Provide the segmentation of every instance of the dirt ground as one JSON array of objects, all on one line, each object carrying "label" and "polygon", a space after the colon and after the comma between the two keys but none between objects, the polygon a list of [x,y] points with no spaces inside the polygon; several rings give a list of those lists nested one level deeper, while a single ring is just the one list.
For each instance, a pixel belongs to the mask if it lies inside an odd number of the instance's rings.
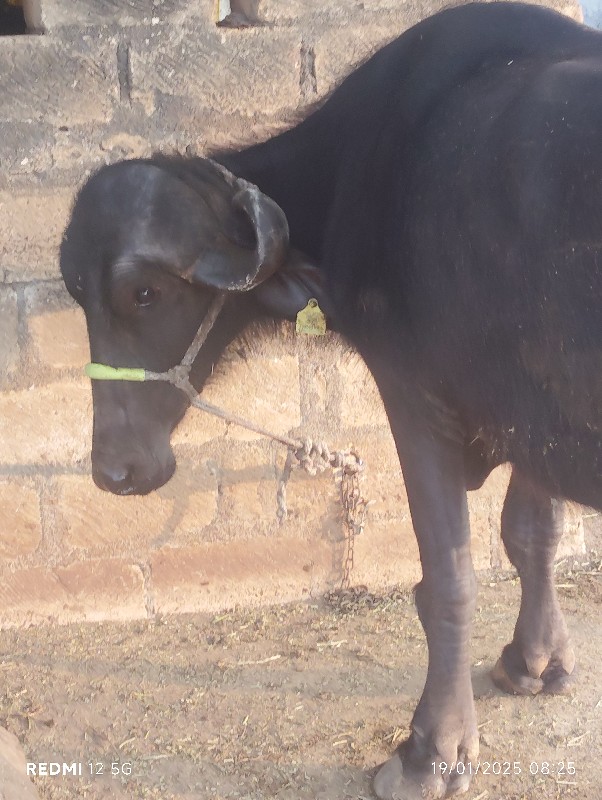
[{"label": "dirt ground", "polygon": [[[425,677],[426,645],[409,593],[378,597],[359,591],[314,602],[247,612],[235,611],[218,616],[196,615],[127,624],[87,624],[0,632],[0,723],[18,736],[31,762],[82,763],[82,776],[36,778],[39,794],[48,800],[72,798],[253,799],[369,800],[371,772],[405,735]],[[466,797],[476,800],[548,800],[559,798],[598,800],[602,795],[602,563],[598,558],[558,577],[563,606],[574,638],[581,676],[573,697],[507,697],[494,687],[487,673],[510,636],[520,602],[517,581],[493,577],[481,583],[473,640],[473,680],[480,724],[482,771]]]}]

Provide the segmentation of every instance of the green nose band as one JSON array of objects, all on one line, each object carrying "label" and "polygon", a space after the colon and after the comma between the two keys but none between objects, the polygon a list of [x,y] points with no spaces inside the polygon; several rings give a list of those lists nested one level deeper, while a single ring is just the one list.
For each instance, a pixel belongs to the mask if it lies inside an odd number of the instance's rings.
[{"label": "green nose band", "polygon": [[146,371],[141,368],[117,368],[102,364],[94,363],[90,363],[85,366],[85,373],[90,379],[99,380],[107,380],[114,381],[118,380],[144,382],[146,379]]}]

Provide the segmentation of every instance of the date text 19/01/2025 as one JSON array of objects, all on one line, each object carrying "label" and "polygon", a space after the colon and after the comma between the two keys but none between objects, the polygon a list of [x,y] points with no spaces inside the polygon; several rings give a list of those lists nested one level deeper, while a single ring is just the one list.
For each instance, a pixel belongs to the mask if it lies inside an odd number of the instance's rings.
[{"label": "date text 19/01/2025", "polygon": [[524,774],[563,777],[569,779],[575,776],[576,772],[575,762],[571,761],[533,761],[526,764],[519,761],[478,761],[474,763],[469,762],[465,764],[459,762],[454,764],[432,761],[433,773],[444,775],[448,772],[457,771],[461,774],[466,773],[474,776],[480,773],[501,776],[519,775]]},{"label": "date text 19/01/2025", "polygon": [[[433,772],[444,775],[453,770],[465,771],[474,776],[480,773],[487,775],[506,776],[526,774],[544,776],[553,776],[558,780],[564,778],[568,781],[576,775],[575,761],[558,761],[532,760],[528,764],[518,761],[478,761],[474,763],[449,764],[445,762],[432,762]],[[26,762],[26,776],[37,777],[82,777],[86,776],[94,777],[106,775],[115,778],[132,776],[133,763],[116,761],[108,763],[98,761],[82,762],[60,762]]]}]

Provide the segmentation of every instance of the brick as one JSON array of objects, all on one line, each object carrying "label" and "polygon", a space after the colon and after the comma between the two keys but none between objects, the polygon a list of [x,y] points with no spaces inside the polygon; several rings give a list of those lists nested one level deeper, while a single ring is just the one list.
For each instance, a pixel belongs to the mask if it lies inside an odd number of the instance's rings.
[{"label": "brick", "polygon": [[[328,445],[339,437],[343,425],[341,417],[341,399],[346,391],[339,369],[340,364],[358,357],[342,339],[336,334],[329,332],[323,337],[300,336],[293,340],[296,344],[300,362],[301,404],[303,421],[302,434],[329,441]],[[289,336],[294,335],[290,326]]]},{"label": "brick", "polygon": [[[198,0],[153,0],[153,13],[154,25],[158,22],[168,21],[180,25],[195,19],[202,22],[209,27],[213,28],[215,25],[215,8],[212,3],[199,3]],[[95,0],[84,0],[86,2],[91,3]],[[53,0],[53,2],[60,2],[60,0]],[[136,0],[140,3],[144,0]]]},{"label": "brick", "polygon": [[[184,418],[178,425],[171,437],[172,446],[187,445],[192,445],[199,446],[216,439],[222,437],[226,434],[227,426],[224,421],[212,415],[195,408],[189,408]],[[204,391],[202,397],[205,399]]]},{"label": "brick", "polygon": [[[369,0],[363,3],[361,11],[352,0],[332,5],[329,17],[322,14],[307,18],[303,28],[307,39],[313,43],[315,48],[315,69],[317,77],[317,90],[319,95],[326,95],[348,74],[376,51],[422,19],[436,13],[450,4],[444,0],[431,0],[427,3],[396,3],[392,0]],[[539,0],[536,4],[552,8],[580,22],[584,21],[580,3],[576,0]],[[287,3],[284,15],[294,13],[294,4]],[[267,0],[266,10],[277,5],[277,0]]]},{"label": "brick", "polygon": [[207,474],[190,478],[181,463],[173,479],[159,490],[143,497],[121,497],[102,491],[96,487],[90,476],[64,476],[58,480],[57,529],[64,547],[69,551],[77,550],[85,551],[87,556],[117,557],[129,554],[139,559],[145,558],[152,548],[168,543],[181,543],[197,538],[203,529],[213,521],[217,508],[217,494],[215,481]]},{"label": "brick", "polygon": [[91,394],[88,380],[82,380],[71,383],[53,383],[43,386],[33,386],[26,390],[5,392],[0,394],[0,464],[71,464],[85,459],[90,451],[92,420]]},{"label": "brick", "polygon": [[277,485],[275,481],[245,482],[238,482],[221,485],[219,511],[220,533],[219,538],[230,540],[248,538],[267,534],[276,527],[277,523],[276,511],[277,507],[276,497]]},{"label": "brick", "polygon": [[161,613],[176,613],[200,611],[216,611],[237,606],[257,606],[278,602],[285,602],[316,595],[336,584],[340,577],[332,564],[333,547],[322,539],[302,540],[290,537],[265,537],[247,541],[209,544],[186,548],[164,548],[153,556],[151,563],[152,581],[156,612]]},{"label": "brick", "polygon": [[263,480],[275,477],[276,473],[274,462],[274,454],[283,454],[287,451],[283,446],[266,439],[244,442],[227,438],[220,443],[219,451],[212,455],[219,470],[225,481],[229,482],[237,480]]},{"label": "brick", "polygon": [[19,360],[18,320],[17,296],[15,291],[8,287],[0,287],[0,381],[4,381],[14,375],[18,366]]},{"label": "brick", "polygon": [[568,557],[572,557],[585,554],[586,552],[585,534],[582,507],[573,503],[567,502],[565,505],[565,514],[562,539],[559,544],[556,556],[557,560]]},{"label": "brick", "polygon": [[[282,25],[294,25],[299,29],[310,35],[329,26],[339,26],[347,21],[360,18],[365,23],[367,19],[380,20],[386,13],[392,20],[392,30],[402,30],[420,19],[438,11],[447,4],[442,0],[426,3],[408,2],[400,4],[398,0],[364,0],[360,3],[355,0],[341,0],[337,3],[325,4],[319,0],[287,0],[286,4],[278,0],[262,0],[259,4],[259,17],[264,23]],[[214,19],[207,10],[209,6],[199,4],[197,0],[164,0],[154,10],[155,17],[184,20],[201,13],[205,19]],[[574,0],[543,3],[579,20],[580,5]]]},{"label": "brick", "polygon": [[143,580],[140,568],[134,565],[130,565],[116,559],[95,559],[84,563],[75,563],[63,568],[56,568],[55,573],[65,591],[71,600],[73,611],[88,621],[107,619],[129,619],[143,617],[146,611],[142,598]]},{"label": "brick", "polygon": [[322,97],[332,91],[342,80],[371,55],[421,18],[415,8],[404,12],[405,20],[400,19],[401,14],[393,15],[389,22],[382,14],[375,18],[367,15],[365,19],[343,20],[340,26],[326,26],[317,38],[314,45],[315,57],[315,69],[317,81],[317,94]]},{"label": "brick", "polygon": [[[304,394],[303,401],[307,410],[306,415],[313,417],[318,414],[324,414],[331,392],[331,375],[332,365],[329,364],[330,369],[324,370],[324,365],[318,361],[304,363],[301,373],[302,391]],[[333,352],[335,358],[337,354]]]},{"label": "brick", "polygon": [[[339,491],[331,471],[312,476],[300,469],[295,469],[286,487],[286,496],[287,516],[282,527],[282,531],[310,537],[320,534],[334,541],[342,537],[341,516],[341,507],[339,499]],[[276,501],[274,497],[274,513],[276,509]]]},{"label": "brick", "polygon": [[69,26],[84,28],[91,26],[103,26],[112,25],[127,26],[144,23],[150,24],[151,18],[155,15],[154,8],[157,0],[121,0],[117,3],[113,0],[71,0],[67,5],[61,0],[38,0],[42,6],[40,16],[43,29],[56,35],[61,35],[59,28]]},{"label": "brick", "polygon": [[[186,141],[182,141],[176,146],[164,133],[164,129],[141,113],[125,113],[123,109],[120,117],[105,124],[74,126],[67,131],[56,130],[51,142],[47,140],[45,146],[52,159],[52,170],[47,170],[53,182],[72,186],[72,199],[81,185],[95,172],[107,164],[125,159],[149,156],[159,148],[169,152],[185,149]],[[8,183],[19,190],[24,181]],[[187,136],[189,141],[193,133],[189,131],[181,136],[182,140]]]},{"label": "brick", "polygon": [[[202,536],[204,540],[208,534],[214,540],[228,540],[238,537],[247,538],[276,530],[278,522],[276,514],[278,485],[273,460],[273,449],[278,446],[265,441],[251,442],[236,442],[227,440],[216,441],[207,463],[210,472],[219,479],[219,512],[210,531]],[[178,469],[187,469],[187,460],[180,459]],[[195,486],[198,480],[193,473],[189,479]]]},{"label": "brick", "polygon": [[259,488],[257,483],[241,483],[224,486],[222,490],[222,512],[225,518],[230,522],[234,521],[239,522],[243,521],[252,524],[260,522],[264,511],[259,495]]},{"label": "brick", "polygon": [[[51,136],[47,135],[44,141],[44,146],[52,161],[52,169],[49,173],[51,179],[72,187],[74,192],[91,173],[106,164],[120,159],[150,156],[159,146],[174,150],[173,144],[165,134],[165,128],[160,126],[155,119],[149,120],[141,108],[131,107],[125,99],[115,110],[115,114],[104,123],[84,124],[70,124],[53,129]],[[187,140],[182,143],[181,150],[191,140],[191,132],[187,133]],[[170,121],[170,130],[173,136],[173,120]],[[176,130],[180,132],[180,121]]]},{"label": "brick", "polygon": [[411,520],[408,516],[404,520],[369,521],[363,533],[355,538],[353,547],[354,559],[354,566],[351,576],[352,585],[367,585],[371,591],[383,591],[399,585],[410,586],[420,580],[422,575],[418,548],[412,525]]},{"label": "brick", "polygon": [[42,539],[42,533],[39,498],[35,488],[31,483],[16,479],[0,480],[0,559],[14,559],[32,554],[38,547]]},{"label": "brick", "polygon": [[556,2],[551,1],[541,3],[553,8],[563,14],[570,17],[579,23],[583,23],[584,19],[583,9],[581,3],[577,0],[556,0]]},{"label": "brick", "polygon": [[373,378],[363,361],[358,356],[342,360],[337,367],[338,372],[344,388],[341,400],[341,426],[346,427],[362,427],[389,426],[388,421],[381,398]]},{"label": "brick", "polygon": [[0,53],[0,121],[38,120],[58,126],[103,122],[111,118],[114,106],[119,98],[117,71],[116,39],[100,35],[97,30],[93,35],[81,34],[75,47],[71,41],[49,36],[27,36],[11,37],[3,43]]},{"label": "brick", "polygon": [[0,728],[0,796],[5,800],[39,800],[39,796],[32,782],[27,776],[26,768],[27,758],[16,737],[3,728]]},{"label": "brick", "polygon": [[[352,0],[342,4],[336,3],[330,10],[330,18],[319,15],[306,17],[305,34],[314,47],[317,84],[317,95],[324,96],[330,92],[353,70],[379,49],[422,19],[439,11],[450,4],[443,0],[432,0],[428,3],[398,3],[388,0],[369,0],[363,3],[361,12]],[[575,0],[541,0],[537,4],[551,7],[578,21],[583,22],[583,15],[580,3]],[[286,11],[280,12],[274,9],[277,19],[282,12],[288,17],[294,13],[295,4],[286,3]],[[277,4],[277,0],[267,0],[266,13]],[[304,4],[297,0],[302,12]]]},{"label": "brick", "polygon": [[45,189],[25,194],[17,194],[10,192],[0,192],[0,276],[6,281],[26,281],[42,278],[59,278],[58,251],[63,231],[66,225],[74,194],[71,190],[60,189],[50,190]]},{"label": "brick", "polygon": [[[202,399],[232,413],[264,427],[275,434],[287,435],[291,429],[298,427],[301,421],[299,398],[299,370],[297,357],[287,354],[286,342],[264,338],[258,347],[262,354],[250,352],[241,357],[237,352],[240,348],[240,342],[234,342],[218,364],[214,374],[202,392]],[[237,442],[262,440],[262,436],[233,424],[229,425],[223,420],[199,409],[190,408],[184,419],[177,427],[172,438],[173,445],[201,445],[224,436]]]},{"label": "brick", "polygon": [[[291,356],[255,357],[244,360],[231,352],[218,365],[212,380],[205,388],[202,395],[205,400],[231,413],[248,419],[276,434],[285,435],[300,424],[299,390],[299,373],[297,359]],[[228,430],[228,437],[242,441],[262,438],[259,434],[231,425]],[[195,422],[190,425],[197,427]]]},{"label": "brick", "polygon": [[[180,516],[176,518],[176,523],[169,538],[173,542],[197,541],[202,535],[205,528],[215,521],[217,513],[217,490],[203,490],[191,491],[186,498],[185,506],[180,512]],[[178,511],[177,506],[174,512]]]},{"label": "brick", "polygon": [[169,520],[173,509],[173,503],[154,493],[144,497],[121,497],[103,491],[97,488],[90,475],[78,476],[65,476],[58,479],[57,516],[57,530],[66,551],[83,550],[90,556],[118,557],[127,553],[143,554],[150,548],[152,539],[159,535]]},{"label": "brick", "polygon": [[84,315],[82,311],[69,296],[62,284],[54,286],[36,285],[27,288],[25,292],[26,308],[28,315],[27,322],[31,348],[31,355],[42,367],[59,368],[82,368],[90,359],[88,339]]},{"label": "brick", "polygon": [[45,622],[55,622],[64,623],[76,621],[129,620],[146,617],[146,610],[143,575],[139,567],[125,563],[117,559],[97,559],[82,563],[75,563],[68,566],[52,569],[35,567],[6,574],[0,586],[0,627],[5,628]]},{"label": "brick", "polygon": [[[372,18],[378,21],[386,12],[396,11],[395,17],[400,20],[397,27],[391,29],[402,31],[403,20],[410,20],[410,9],[422,8],[422,15],[426,16],[428,12],[425,8],[414,3],[406,3],[402,5],[396,0],[364,0],[361,4],[354,0],[341,0],[337,3],[325,4],[316,0],[312,3],[305,0],[288,0],[287,4],[276,0],[261,0],[259,11],[261,18],[267,22],[294,23],[310,36],[328,27],[334,26],[339,27],[350,20]],[[430,3],[430,10],[436,10]],[[435,6],[444,4],[440,2],[433,5]]]},{"label": "brick", "polygon": [[404,482],[399,468],[393,471],[379,470],[376,466],[367,464],[366,468],[360,479],[361,492],[365,500],[370,503],[368,519],[376,521],[397,520],[404,522],[410,518],[410,511]]},{"label": "brick", "polygon": [[[241,148],[266,139],[280,132],[292,124],[296,115],[294,110],[285,113],[280,109],[265,114],[260,105],[251,119],[243,106],[240,110],[222,113],[210,107],[206,107],[201,101],[190,102],[186,97],[161,95],[157,97],[150,93],[139,98],[140,102],[134,106],[142,110],[142,101],[149,103],[146,111],[150,116],[143,122],[138,122],[136,129],[154,143],[153,150],[158,149],[164,152],[185,151],[202,155],[211,150],[226,148]],[[174,119],[178,121],[176,128],[173,124]]]},{"label": "brick", "polygon": [[128,158],[147,158],[151,156],[155,149],[145,136],[129,133],[121,130],[116,132],[107,134],[99,146],[102,151],[109,152],[122,159]]},{"label": "brick", "polygon": [[54,162],[51,152],[51,147],[55,134],[54,126],[34,119],[2,121],[0,118],[0,138],[1,144],[0,158],[3,174],[0,179],[4,183],[14,182],[16,178],[24,176],[36,176],[43,172],[53,170]]},{"label": "brick", "polygon": [[545,6],[553,9],[563,14],[572,18],[578,22],[583,23],[583,10],[581,4],[578,0],[535,0],[535,4]]},{"label": "brick", "polygon": [[261,28],[234,31],[225,31],[216,27],[159,25],[152,27],[149,35],[132,39],[130,58],[132,73],[132,101],[141,103],[149,115],[161,109],[162,98],[184,97],[187,104],[214,110],[222,114],[245,114],[251,119],[259,112],[267,114],[297,107],[299,88],[298,60],[299,38],[297,32],[269,30]]},{"label": "brick", "polygon": [[401,470],[394,440],[387,423],[386,429],[384,426],[358,431],[353,429],[350,440],[343,449],[350,448],[355,449],[365,463],[365,477],[370,480],[377,473],[390,473],[396,475],[401,479]]},{"label": "brick", "polygon": [[144,499],[158,495],[163,502],[170,504],[170,516],[151,543],[157,548],[166,544],[180,545],[207,539],[206,529],[216,520],[218,509],[218,498],[217,479],[212,469],[203,461],[199,462],[197,458],[179,458],[175,475],[167,484]]}]

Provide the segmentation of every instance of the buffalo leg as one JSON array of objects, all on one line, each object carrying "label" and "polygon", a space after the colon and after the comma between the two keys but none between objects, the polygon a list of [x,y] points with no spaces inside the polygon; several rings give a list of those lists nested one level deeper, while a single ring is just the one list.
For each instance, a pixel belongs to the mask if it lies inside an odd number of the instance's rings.
[{"label": "buffalo leg", "polygon": [[559,605],[553,579],[553,563],[562,528],[563,506],[514,468],[502,513],[502,537],[508,556],[517,569],[522,589],[521,604],[512,642],[505,647],[492,675],[494,682],[505,691],[518,694],[536,694],[541,691],[560,693],[569,690],[573,682],[574,656],[564,618]]},{"label": "buffalo leg", "polygon": [[402,467],[421,558],[423,577],[416,589],[416,605],[428,642],[429,662],[425,687],[412,721],[410,735],[392,758],[381,767],[374,781],[374,789],[380,800],[408,800],[425,796],[437,798],[468,789],[473,761],[478,757],[478,734],[471,682],[469,644],[472,620],[476,598],[476,584],[470,551],[463,445],[433,431],[414,414],[410,414],[385,400]]}]

